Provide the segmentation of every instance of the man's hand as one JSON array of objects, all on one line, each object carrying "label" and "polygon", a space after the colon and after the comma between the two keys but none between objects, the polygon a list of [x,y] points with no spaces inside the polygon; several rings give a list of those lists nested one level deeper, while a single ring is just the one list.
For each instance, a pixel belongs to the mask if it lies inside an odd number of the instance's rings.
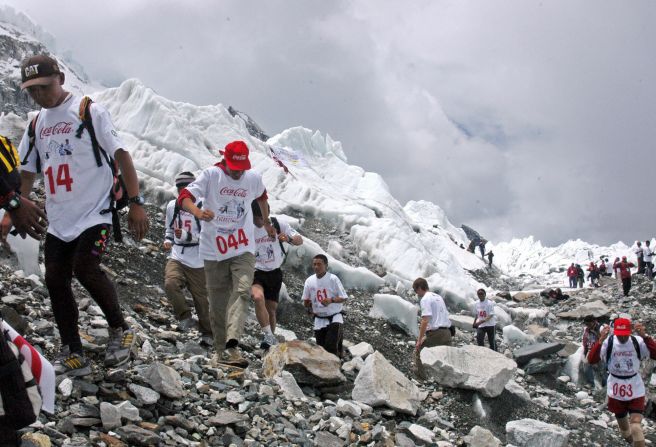
[{"label": "man's hand", "polygon": [[269,237],[274,238],[276,237],[276,231],[274,226],[269,222],[270,223],[265,223],[264,226],[265,230],[266,230]]},{"label": "man's hand", "polygon": [[140,241],[146,234],[149,228],[149,222],[148,217],[142,205],[135,204],[131,204],[127,217],[128,221],[128,228],[132,234],[135,240]]},{"label": "man's hand", "polygon": [[21,197],[21,201],[20,206],[16,209],[6,213],[0,225],[0,240],[5,241],[12,223],[21,237],[25,239],[27,235],[35,239],[39,239],[42,234],[46,231],[46,215],[42,209],[29,199]]},{"label": "man's hand", "polygon": [[195,217],[199,219],[200,220],[210,222],[213,218],[214,220],[215,215],[211,210],[207,209],[199,209],[200,213],[199,214],[195,214]]},{"label": "man's hand", "polygon": [[415,352],[419,352],[420,349],[422,345],[425,338],[426,337],[420,337],[419,339],[418,337],[415,347]]},{"label": "man's hand", "polygon": [[645,329],[644,324],[643,324],[639,322],[634,325],[634,328],[637,334],[643,338],[647,337],[646,336],[646,332]]},{"label": "man's hand", "polygon": [[171,241],[167,240],[166,239],[163,243],[163,248],[168,251],[169,250],[171,249],[173,245]]},{"label": "man's hand", "polygon": [[174,234],[176,238],[180,239],[182,235],[182,230],[180,228],[176,228],[175,230],[174,228]]},{"label": "man's hand", "polygon": [[610,328],[609,326],[605,326],[605,327],[601,329],[600,334],[600,342],[603,342],[608,336],[610,332]]}]

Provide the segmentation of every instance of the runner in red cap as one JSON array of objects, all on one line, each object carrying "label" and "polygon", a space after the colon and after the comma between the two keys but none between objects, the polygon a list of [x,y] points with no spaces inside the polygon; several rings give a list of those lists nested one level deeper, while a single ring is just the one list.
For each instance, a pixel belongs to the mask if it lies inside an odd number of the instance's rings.
[{"label": "runner in red cap", "polygon": [[589,364],[597,364],[603,357],[606,361],[609,374],[607,384],[608,410],[615,414],[622,436],[634,446],[639,447],[645,446],[645,440],[641,425],[642,417],[645,407],[645,388],[640,372],[640,361],[649,357],[656,360],[656,342],[650,337],[646,335],[644,326],[640,323],[635,324],[635,330],[638,335],[632,335],[631,321],[626,318],[617,318],[614,322],[614,335],[608,338],[610,330],[608,325],[601,330],[599,339],[592,347],[588,355]]}]

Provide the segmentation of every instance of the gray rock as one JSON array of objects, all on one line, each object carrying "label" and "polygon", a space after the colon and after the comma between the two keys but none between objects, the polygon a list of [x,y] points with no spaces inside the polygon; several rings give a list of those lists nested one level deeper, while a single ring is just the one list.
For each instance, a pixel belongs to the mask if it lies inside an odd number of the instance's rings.
[{"label": "gray rock", "polygon": [[506,424],[507,442],[515,445],[518,447],[566,447],[568,443],[569,431],[555,425],[532,419],[520,419],[522,420],[511,421]]},{"label": "gray rock", "polygon": [[600,300],[590,302],[586,303],[573,310],[565,312],[557,313],[558,317],[566,319],[583,319],[587,315],[591,315],[598,318],[611,315],[611,309],[606,306],[604,302]]},{"label": "gray rock", "polygon": [[135,425],[127,425],[117,429],[116,432],[120,435],[122,440],[126,442],[130,445],[143,446],[159,445],[161,438],[154,432]]},{"label": "gray rock", "polygon": [[365,342],[361,342],[357,344],[348,348],[349,351],[353,357],[360,357],[363,359],[374,352],[373,347],[369,343]]},{"label": "gray rock", "polygon": [[362,413],[362,409],[359,406],[352,402],[346,401],[340,398],[337,403],[336,408],[338,414],[347,415],[356,418],[360,417]]},{"label": "gray rock", "polygon": [[289,400],[300,400],[306,397],[301,389],[296,382],[293,375],[287,371],[283,371],[280,375],[275,377],[274,380],[280,387],[284,397]]},{"label": "gray rock", "polygon": [[340,371],[341,363],[338,357],[325,351],[322,347],[298,340],[284,342],[270,348],[263,360],[263,372],[268,379],[279,375],[284,370],[289,371],[299,384],[307,384],[315,386],[342,384],[346,382],[346,378]]},{"label": "gray rock", "polygon": [[130,401],[124,401],[116,405],[116,406],[120,413],[122,419],[127,420],[133,422],[138,422],[142,420],[139,414],[139,409],[133,405]]},{"label": "gray rock", "polygon": [[470,446],[481,447],[501,447],[502,445],[501,441],[497,438],[488,430],[484,428],[479,426],[474,426],[470,431],[464,438],[466,444]]},{"label": "gray rock", "polygon": [[509,380],[505,387],[506,390],[520,398],[530,402],[531,399],[530,394],[520,385],[514,380]]},{"label": "gray rock", "polygon": [[434,442],[434,433],[427,428],[417,424],[411,424],[407,430],[414,440],[420,445],[432,445]]},{"label": "gray rock", "polygon": [[219,410],[216,415],[210,418],[206,423],[210,426],[224,426],[234,424],[245,421],[249,420],[249,416],[241,414],[231,411]]},{"label": "gray rock", "polygon": [[180,375],[177,371],[170,367],[158,362],[155,362],[145,371],[143,376],[147,383],[151,385],[153,389],[166,396],[173,399],[178,399],[186,395],[186,391],[182,387],[182,381]]},{"label": "gray rock", "polygon": [[524,365],[534,358],[541,358],[556,353],[565,347],[563,343],[555,343],[539,343],[526,346],[518,349],[513,352],[513,357],[519,366]]},{"label": "gray rock", "polygon": [[421,351],[421,358],[426,374],[442,385],[456,388],[473,389],[488,397],[496,397],[502,393],[506,384],[513,376],[517,367],[515,362],[501,354],[484,347],[469,345],[460,348],[441,346],[426,348]]},{"label": "gray rock", "polygon": [[343,440],[327,431],[317,431],[314,440],[314,445],[325,447],[341,447],[347,444]]},{"label": "gray rock", "polygon": [[379,406],[384,405],[400,412],[415,415],[421,402],[426,398],[427,393],[421,390],[390,363],[380,352],[376,352],[368,356],[363,367],[355,380],[352,395],[354,400],[373,406]]},{"label": "gray rock", "polygon": [[110,403],[106,402],[101,402],[100,407],[100,415],[102,423],[104,429],[108,430],[112,430],[116,428],[121,426],[121,417],[120,410],[114,405]]},{"label": "gray rock", "polygon": [[156,403],[160,399],[160,395],[158,392],[146,387],[140,385],[134,384],[128,384],[128,388],[135,396],[141,402],[145,405],[150,405]]},{"label": "gray rock", "polygon": [[412,440],[412,439],[403,433],[399,432],[398,431],[395,435],[395,441],[394,445],[397,447],[415,447],[416,445]]},{"label": "gray rock", "polygon": [[473,328],[474,318],[470,316],[464,315],[449,315],[449,319],[454,326],[459,329],[464,331],[473,332],[476,330]]}]

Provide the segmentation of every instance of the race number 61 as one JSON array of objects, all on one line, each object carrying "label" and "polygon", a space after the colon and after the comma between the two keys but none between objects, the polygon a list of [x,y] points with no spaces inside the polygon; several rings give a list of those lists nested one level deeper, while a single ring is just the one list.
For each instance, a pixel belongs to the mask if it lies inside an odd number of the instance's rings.
[{"label": "race number 61", "polygon": [[237,231],[237,237],[235,237],[234,233],[230,234],[227,239],[220,235],[216,236],[216,242],[218,251],[222,254],[226,254],[230,248],[237,251],[240,245],[248,246],[249,242],[248,238],[247,238],[242,228]]}]

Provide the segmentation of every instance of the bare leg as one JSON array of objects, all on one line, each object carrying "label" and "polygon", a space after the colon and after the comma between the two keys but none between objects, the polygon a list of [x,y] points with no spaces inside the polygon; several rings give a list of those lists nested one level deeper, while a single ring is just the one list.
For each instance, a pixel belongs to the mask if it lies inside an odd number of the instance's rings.
[{"label": "bare leg", "polygon": [[639,413],[630,414],[630,430],[633,442],[633,447],[645,447],[645,440],[641,424],[642,419],[642,415]]},{"label": "bare leg", "polygon": [[264,292],[262,287],[258,284],[251,286],[251,295],[253,299],[254,303],[256,317],[262,329],[269,325],[269,316],[265,305]]},{"label": "bare leg", "polygon": [[275,334],[276,324],[277,323],[276,316],[278,302],[270,300],[264,300],[266,308],[268,315],[269,323],[271,327],[271,331]]}]

